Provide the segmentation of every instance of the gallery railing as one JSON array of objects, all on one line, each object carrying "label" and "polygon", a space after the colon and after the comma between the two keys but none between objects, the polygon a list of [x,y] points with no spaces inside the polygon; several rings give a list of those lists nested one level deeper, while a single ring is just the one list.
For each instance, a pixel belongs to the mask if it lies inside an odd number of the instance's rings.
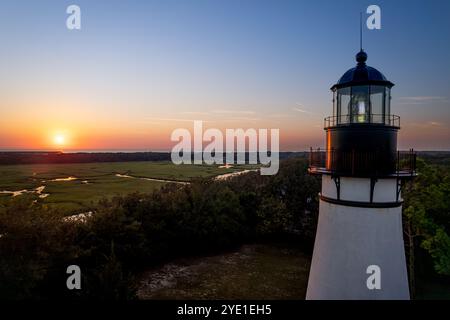
[{"label": "gallery railing", "polygon": [[309,164],[310,172],[340,174],[345,174],[357,176],[360,175],[364,176],[371,175],[375,176],[386,175],[415,175],[416,171],[416,154],[412,149],[408,151],[398,151],[393,153],[381,152],[377,150],[371,151],[363,151],[330,149],[326,150],[320,148],[316,150],[311,149],[309,157]]},{"label": "gallery railing", "polygon": [[328,128],[342,125],[357,124],[376,124],[396,127],[400,129],[400,117],[396,115],[369,114],[365,114],[361,115],[349,115],[331,116],[324,118],[324,128]]}]

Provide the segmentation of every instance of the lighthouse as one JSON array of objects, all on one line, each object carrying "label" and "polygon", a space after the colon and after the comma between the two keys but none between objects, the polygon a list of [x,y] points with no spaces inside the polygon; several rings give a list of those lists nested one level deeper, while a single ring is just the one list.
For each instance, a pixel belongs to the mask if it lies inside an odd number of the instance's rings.
[{"label": "lighthouse", "polygon": [[404,181],[415,176],[415,153],[411,150],[407,152],[397,152],[397,134],[400,127],[400,117],[391,113],[391,90],[394,85],[378,70],[367,65],[367,54],[362,49],[356,55],[357,65],[346,72],[331,89],[333,94],[333,114],[325,119],[326,145],[325,149],[311,150],[310,157],[309,173],[321,176],[322,184],[320,198],[318,223],[306,299],[410,299],[402,227],[402,188]]}]

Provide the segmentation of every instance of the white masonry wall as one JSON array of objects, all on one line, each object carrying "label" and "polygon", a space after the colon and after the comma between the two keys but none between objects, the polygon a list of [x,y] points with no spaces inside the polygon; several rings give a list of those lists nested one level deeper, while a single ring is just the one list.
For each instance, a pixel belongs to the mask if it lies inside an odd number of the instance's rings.
[{"label": "white masonry wall", "polygon": [[[308,282],[307,299],[409,299],[409,292],[403,239],[401,206],[392,208],[366,208],[338,205],[321,200],[318,225],[311,268]],[[348,200],[370,202],[370,179],[348,178],[341,178],[341,199]],[[377,182],[374,192],[374,202],[394,202],[396,198],[396,179],[384,179]],[[367,268],[372,265],[380,266],[381,289],[374,289],[370,290],[367,286],[367,280],[371,274],[366,274]],[[323,177],[322,194],[331,198],[336,198],[336,185],[327,175]]]},{"label": "white masonry wall", "polygon": [[[364,178],[340,177],[340,199],[343,200],[355,201],[370,202],[370,179]],[[373,202],[396,202],[397,183],[396,179],[379,179],[375,184]],[[336,185],[330,175],[322,175],[322,195],[329,198],[337,199]],[[401,193],[398,200],[401,201]]]}]

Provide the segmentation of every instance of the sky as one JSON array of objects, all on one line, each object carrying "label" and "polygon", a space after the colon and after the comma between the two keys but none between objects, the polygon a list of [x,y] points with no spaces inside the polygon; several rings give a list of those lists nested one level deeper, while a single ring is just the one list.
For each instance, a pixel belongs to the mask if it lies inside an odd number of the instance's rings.
[{"label": "sky", "polygon": [[[400,116],[399,149],[450,150],[450,18],[450,2],[445,0],[358,1],[216,0],[163,0],[159,1],[79,0],[1,0],[0,8],[0,150],[28,149],[97,150],[170,150],[174,143],[169,138],[175,128],[193,129],[193,120],[203,120],[205,128],[263,128],[280,130],[280,148],[284,151],[300,151],[325,145],[323,118],[332,114],[332,95],[330,88],[346,70],[355,66],[355,55],[359,50],[359,12],[363,12],[364,21],[369,15],[364,12],[369,5],[376,4],[381,7],[381,30],[364,30],[364,49],[368,54],[367,64],[378,69],[395,85],[392,91],[392,112]],[[69,30],[66,26],[66,7],[76,3],[81,9],[81,30]]]}]

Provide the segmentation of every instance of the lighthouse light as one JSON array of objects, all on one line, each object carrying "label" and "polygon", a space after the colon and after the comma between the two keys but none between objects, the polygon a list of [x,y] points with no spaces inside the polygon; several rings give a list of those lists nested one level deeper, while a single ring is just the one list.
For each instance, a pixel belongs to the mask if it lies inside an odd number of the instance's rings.
[{"label": "lighthouse light", "polygon": [[363,101],[358,101],[358,122],[365,122],[365,102]]},{"label": "lighthouse light", "polygon": [[352,92],[351,115],[352,123],[363,123],[368,122],[369,104],[369,86],[356,86],[352,88]]}]

